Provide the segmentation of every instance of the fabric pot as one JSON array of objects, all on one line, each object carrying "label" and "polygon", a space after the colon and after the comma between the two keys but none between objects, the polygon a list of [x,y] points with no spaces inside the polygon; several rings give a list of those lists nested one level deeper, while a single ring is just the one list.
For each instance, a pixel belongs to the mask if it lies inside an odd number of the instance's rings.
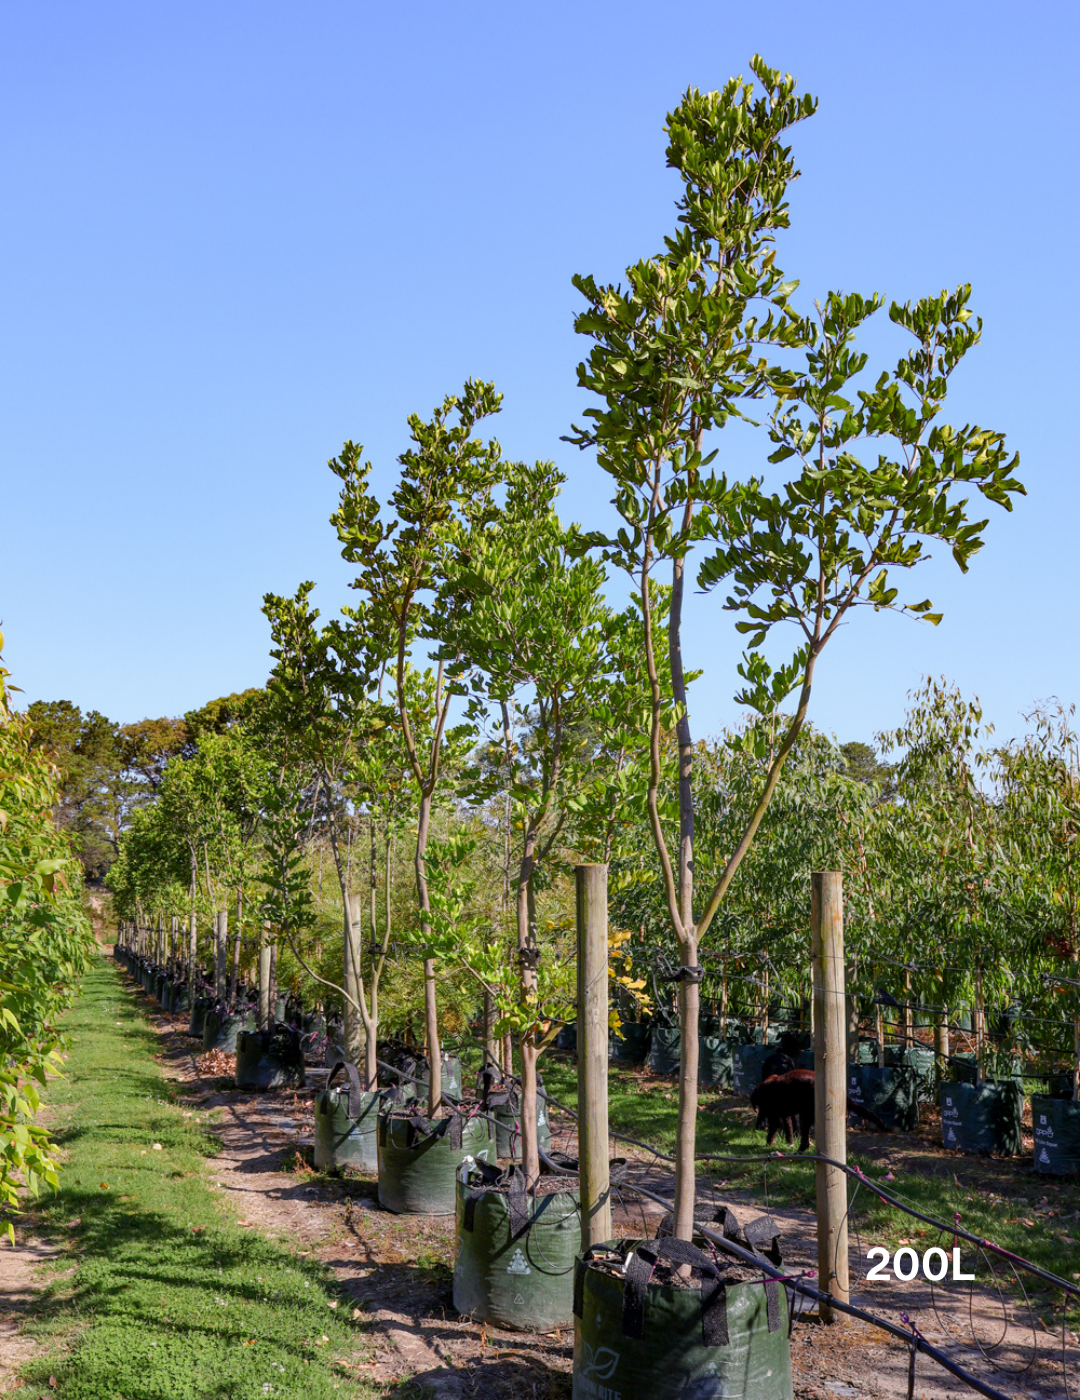
[{"label": "fabric pot", "polygon": [[303,1049],[298,1033],[241,1030],[236,1039],[236,1063],[235,1082],[238,1089],[265,1090],[303,1087],[306,1078]]},{"label": "fabric pot", "polygon": [[[378,1119],[381,1095],[363,1090],[356,1067],[340,1061],[332,1068],[325,1087],[315,1098],[315,1131],[314,1164],[317,1169],[324,1170],[347,1166],[367,1170],[376,1170],[378,1166]],[[347,1082],[335,1084],[335,1080],[343,1070]]]},{"label": "fabric pot", "polygon": [[761,1081],[764,1062],[775,1052],[775,1046],[754,1044],[738,1047],[733,1059],[733,1089],[738,1094],[749,1096]]},{"label": "fabric pot", "polygon": [[645,1063],[649,1055],[651,1036],[651,1027],[648,1023],[638,1022],[623,1022],[620,1033],[610,1037],[609,1048],[609,1058],[616,1063],[629,1066],[639,1066]]},{"label": "fabric pot", "polygon": [[406,1116],[395,1113],[382,1113],[379,1118],[378,1139],[378,1193],[381,1206],[397,1213],[452,1214],[456,1207],[457,1171],[467,1159],[490,1161],[496,1149],[487,1119],[466,1117],[456,1112],[432,1124],[418,1113]]},{"label": "fabric pot", "polygon": [[174,1015],[180,1015],[189,1012],[191,1004],[190,990],[186,981],[175,985],[173,989],[170,1010]]},{"label": "fabric pot", "polygon": [[217,1049],[229,1053],[236,1053],[238,1034],[244,1029],[244,1020],[242,1016],[219,1011],[214,1006],[206,1011],[203,1027],[203,1052]]},{"label": "fabric pot", "polygon": [[[440,1056],[441,1062],[441,1092],[458,1101],[462,1095],[462,1074],[460,1058],[444,1054]],[[414,1085],[416,1098],[426,1097],[430,1078],[426,1061],[421,1060],[417,1073],[420,1083]]]},{"label": "fabric pot", "polygon": [[557,1034],[554,1044],[557,1049],[568,1052],[576,1053],[577,1047],[577,1031],[576,1022],[570,1022],[563,1025]]},{"label": "fabric pot", "polygon": [[654,1073],[664,1075],[676,1074],[680,1066],[681,1031],[680,1027],[654,1023],[652,1031],[649,1067]]},{"label": "fabric pot", "polygon": [[699,1056],[698,1081],[700,1085],[727,1088],[731,1086],[733,1075],[733,1054],[730,1042],[717,1033],[699,1035]]},{"label": "fabric pot", "polygon": [[211,998],[203,996],[197,996],[191,1006],[188,1034],[201,1038],[204,1030],[206,1012],[212,1007],[213,1003]]},{"label": "fabric pot", "polygon": [[[513,1091],[507,1095],[493,1094],[489,1097],[490,1115],[498,1122],[495,1129],[496,1153],[498,1158],[520,1161],[522,1154],[522,1141],[520,1131],[520,1095]],[[537,1143],[540,1151],[546,1152],[550,1145],[551,1137],[547,1103],[538,1092],[537,1103]],[[542,1091],[542,1081],[538,1086]]]},{"label": "fabric pot", "polygon": [[907,1132],[914,1131],[918,1125],[919,1086],[916,1071],[908,1066],[879,1068],[875,1065],[847,1065],[848,1094],[850,1098],[876,1113],[889,1128]]},{"label": "fabric pot", "polygon": [[532,1197],[525,1192],[523,1179],[516,1169],[502,1178],[509,1190],[491,1190],[500,1174],[483,1166],[466,1164],[458,1173],[456,1213],[457,1256],[453,1283],[453,1302],[457,1311],[476,1320],[521,1330],[546,1332],[570,1324],[573,1314],[575,1256],[580,1244],[581,1219],[580,1198],[577,1189]]},{"label": "fabric pot", "polygon": [[1017,1155],[1022,1151],[1021,1125],[1023,1106],[1023,1098],[1019,1085],[1012,1079],[1001,1081],[985,1081],[979,1086],[962,1083],[946,1083],[941,1086],[940,1094],[943,1142],[944,1147],[969,1153]]},{"label": "fabric pot", "polygon": [[1075,1076],[1072,1072],[1052,1074],[1048,1078],[1047,1097],[1058,1099],[1072,1100]]},{"label": "fabric pot", "polygon": [[[624,1239],[588,1250],[576,1261],[574,1298],[575,1330],[572,1400],[632,1400],[793,1400],[786,1289],[775,1280],[725,1283],[723,1255],[719,1267],[694,1245],[668,1237],[638,1244]],[[675,1288],[649,1281],[657,1257],[690,1264],[701,1280],[697,1287]],[[621,1258],[630,1255],[624,1277],[599,1270],[592,1261],[603,1251]]]},{"label": "fabric pot", "polygon": [[[933,1050],[920,1044],[906,1046],[886,1046],[884,1052],[885,1066],[890,1068],[909,1067],[915,1071],[919,1096],[925,1101],[932,1101],[934,1094],[936,1075],[936,1062]],[[968,1069],[965,1061],[965,1067],[956,1077],[960,1080],[966,1080],[968,1076]],[[971,1057],[970,1082],[974,1082],[974,1057]]]},{"label": "fabric pot", "polygon": [[1032,1098],[1032,1112],[1034,1139],[1034,1164],[1036,1172],[1047,1175],[1066,1176],[1080,1173],[1080,1103],[1035,1094]]}]

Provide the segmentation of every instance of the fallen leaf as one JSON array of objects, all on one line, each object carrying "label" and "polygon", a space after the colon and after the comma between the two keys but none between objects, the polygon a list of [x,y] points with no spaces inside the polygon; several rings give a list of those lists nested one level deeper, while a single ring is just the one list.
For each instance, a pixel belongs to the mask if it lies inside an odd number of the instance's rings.
[{"label": "fallen leaf", "polygon": [[68,1228],[71,1229],[78,1227],[81,1223],[81,1217],[70,1221],[68,1224]]},{"label": "fallen leaf", "polygon": [[354,1307],[352,1311],[352,1319],[356,1320],[360,1319],[362,1314],[360,1309]]},{"label": "fallen leaf", "polygon": [[109,1186],[107,1182],[99,1182],[100,1189],[105,1190],[110,1190]]},{"label": "fallen leaf", "polygon": [[338,1301],[330,1301],[328,1305],[331,1309],[336,1309],[338,1306]]},{"label": "fallen leaf", "polygon": [[243,1345],[247,1346],[256,1345],[256,1339],[251,1339],[244,1342]]},{"label": "fallen leaf", "polygon": [[58,1382],[55,1375],[50,1375],[49,1380],[49,1386],[54,1389],[58,1387]]},{"label": "fallen leaf", "polygon": [[162,1151],[163,1147],[161,1143],[157,1142],[152,1144],[153,1150],[158,1151]]}]

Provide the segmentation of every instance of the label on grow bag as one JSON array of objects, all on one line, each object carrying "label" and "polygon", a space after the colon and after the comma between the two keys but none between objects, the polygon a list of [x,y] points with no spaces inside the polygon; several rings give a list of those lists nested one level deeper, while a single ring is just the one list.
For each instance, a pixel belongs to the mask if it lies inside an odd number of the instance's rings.
[{"label": "label on grow bag", "polygon": [[526,1275],[531,1274],[531,1269],[527,1263],[520,1248],[515,1251],[510,1264],[507,1267],[507,1274]]}]

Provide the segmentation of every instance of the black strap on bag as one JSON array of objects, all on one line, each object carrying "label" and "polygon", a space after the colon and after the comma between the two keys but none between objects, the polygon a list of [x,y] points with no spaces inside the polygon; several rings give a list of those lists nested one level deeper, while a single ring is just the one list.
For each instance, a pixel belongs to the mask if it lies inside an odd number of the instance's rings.
[{"label": "black strap on bag", "polygon": [[339,1060],[334,1065],[327,1079],[326,1088],[328,1093],[339,1071],[344,1070],[349,1082],[349,1096],[347,1108],[348,1116],[353,1119],[359,1118],[361,1107],[360,1099],[363,1091],[357,1070],[355,1066],[345,1061]]},{"label": "black strap on bag", "polygon": [[470,1232],[474,1231],[476,1204],[489,1186],[499,1184],[502,1174],[499,1168],[482,1160],[476,1160],[471,1164],[469,1172],[470,1178],[474,1173],[481,1178],[481,1184],[475,1190],[467,1180],[466,1186],[463,1216],[463,1227]]},{"label": "black strap on bag", "polygon": [[729,1341],[725,1285],[718,1267],[696,1246],[687,1241],[668,1236],[640,1244],[629,1258],[625,1274],[623,1305],[623,1335],[633,1339],[640,1339],[644,1336],[646,1291],[656,1265],[661,1259],[680,1265],[687,1265],[701,1276],[701,1308],[703,1344],[707,1347],[726,1346]]},{"label": "black strap on bag", "polygon": [[[778,1267],[782,1264],[779,1230],[773,1218],[766,1216],[744,1223],[732,1207],[722,1204],[717,1206],[711,1217],[695,1217],[695,1226],[701,1228],[714,1228],[718,1226],[723,1236]],[[764,1282],[768,1327],[770,1333],[779,1329],[779,1281],[766,1276]],[[673,1212],[666,1211],[657,1228],[657,1238],[671,1237],[673,1230]]]}]

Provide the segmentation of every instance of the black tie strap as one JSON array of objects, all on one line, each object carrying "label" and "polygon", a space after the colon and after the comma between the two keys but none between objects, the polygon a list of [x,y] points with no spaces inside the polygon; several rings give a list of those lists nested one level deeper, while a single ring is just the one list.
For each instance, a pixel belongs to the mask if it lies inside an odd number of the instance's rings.
[{"label": "black tie strap", "polygon": [[656,1265],[661,1259],[679,1265],[685,1265],[701,1275],[702,1339],[706,1348],[727,1345],[729,1340],[725,1288],[718,1267],[690,1242],[668,1236],[640,1244],[628,1260],[625,1276],[623,1304],[623,1334],[629,1338],[640,1339],[644,1337],[646,1291]]},{"label": "black tie strap", "polygon": [[349,1095],[347,1111],[350,1118],[356,1119],[360,1116],[362,1088],[356,1067],[350,1063],[340,1060],[335,1063],[326,1082],[326,1089],[329,1090],[339,1071],[344,1070],[349,1082]]}]

